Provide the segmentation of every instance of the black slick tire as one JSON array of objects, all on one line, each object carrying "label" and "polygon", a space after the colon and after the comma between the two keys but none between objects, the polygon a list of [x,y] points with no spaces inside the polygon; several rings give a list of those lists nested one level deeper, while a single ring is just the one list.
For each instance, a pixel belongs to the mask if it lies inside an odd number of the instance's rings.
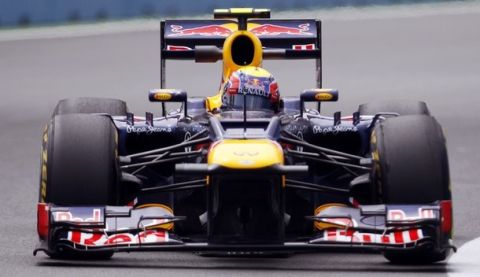
[{"label": "black slick tire", "polygon": [[431,115],[425,102],[420,101],[408,100],[378,100],[372,102],[359,105],[359,110],[360,115],[374,115],[382,112],[397,113],[401,115],[415,115],[413,114],[422,115]]},{"label": "black slick tire", "polygon": [[92,97],[83,97],[79,98],[71,98],[60,100],[54,110],[53,116],[62,114],[85,113],[105,113],[114,116],[125,116],[128,110],[126,104],[124,101],[117,99],[100,98]]},{"label": "black slick tire", "polygon": [[[372,155],[374,162],[373,178],[378,194],[379,202],[387,204],[427,204],[441,200],[451,200],[448,160],[444,136],[441,127],[433,117],[425,115],[408,115],[389,118],[375,126],[371,139]],[[446,259],[449,253],[448,249],[420,249],[409,251],[402,250],[396,251],[388,251],[384,253],[386,258],[393,263],[402,264],[428,264]]]},{"label": "black slick tire", "polygon": [[[54,116],[48,127],[46,139],[44,136],[43,155],[47,155],[42,167],[46,171],[45,178],[41,178],[45,185],[41,182],[40,201],[57,205],[73,206],[116,205],[119,198],[117,152],[117,135],[115,127],[108,116],[85,114],[65,114]],[[57,252],[50,256],[54,258],[67,259],[73,258],[78,259],[106,259],[113,255],[113,251],[104,251],[96,253],[80,253],[67,251]]]}]

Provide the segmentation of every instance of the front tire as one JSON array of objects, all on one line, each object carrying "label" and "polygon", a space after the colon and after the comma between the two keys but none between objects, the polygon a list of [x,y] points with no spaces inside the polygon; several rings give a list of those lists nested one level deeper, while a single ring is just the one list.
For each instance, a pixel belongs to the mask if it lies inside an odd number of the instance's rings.
[{"label": "front tire", "polygon": [[384,112],[397,113],[400,115],[430,115],[429,110],[425,102],[420,101],[408,100],[379,100],[359,105],[359,110],[360,115],[374,115],[378,113]]},{"label": "front tire", "polygon": [[435,201],[450,199],[448,158],[446,149],[445,140],[441,127],[433,117],[422,115],[411,115],[389,118],[377,125],[372,133],[372,147],[376,170],[373,175],[381,191],[381,199],[384,203],[393,204],[427,204]]},{"label": "front tire", "polygon": [[125,116],[128,110],[125,102],[121,100],[117,99],[113,99],[92,97],[81,97],[79,98],[71,98],[60,100],[54,110],[53,116],[58,115],[64,114],[87,113],[105,113],[114,116]]},{"label": "front tire", "polygon": [[[426,115],[409,115],[389,118],[375,126],[371,139],[372,155],[374,162],[373,178],[379,197],[380,202],[386,204],[429,204],[436,201],[445,200],[451,200],[448,160],[444,136],[441,127],[434,118]],[[393,263],[406,264],[426,264],[444,260],[448,257],[449,251],[445,249],[420,249],[409,251],[401,250],[397,251],[391,250],[384,253],[386,258]],[[447,234],[445,240],[451,239]]]},{"label": "front tire", "polygon": [[[117,132],[110,118],[106,116],[86,114],[67,114],[54,116],[44,136],[43,155],[47,155],[42,160],[42,175],[40,189],[40,202],[50,203],[61,206],[73,206],[118,205],[119,193],[117,154]],[[106,259],[113,255],[113,251],[107,251],[96,253],[79,253],[68,251],[54,253],[51,257],[62,259]]]},{"label": "front tire", "polygon": [[118,193],[116,146],[116,131],[110,119],[105,116],[82,114],[67,114],[53,117],[51,124],[51,135],[48,142],[47,192],[45,202],[60,205],[117,205]]}]

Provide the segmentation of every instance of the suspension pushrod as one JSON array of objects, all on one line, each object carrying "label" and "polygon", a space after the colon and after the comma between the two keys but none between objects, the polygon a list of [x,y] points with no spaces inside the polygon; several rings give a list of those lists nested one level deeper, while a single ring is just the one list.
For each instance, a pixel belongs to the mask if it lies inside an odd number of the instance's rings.
[{"label": "suspension pushrod", "polygon": [[288,155],[299,157],[318,162],[331,164],[336,165],[364,170],[372,170],[370,169],[372,168],[363,166],[351,164],[349,163],[341,162],[333,160],[329,160],[321,159],[317,157],[313,157],[309,155],[305,155],[299,154],[302,152],[292,151],[289,150],[285,153]]},{"label": "suspension pushrod", "polygon": [[314,149],[322,152],[354,159],[360,160],[364,158],[364,157],[359,156],[343,152],[330,149],[314,145],[303,141],[292,139],[283,136],[279,138],[282,141],[298,145]]},{"label": "suspension pushrod", "polygon": [[347,189],[334,188],[332,187],[321,185],[316,184],[308,182],[306,182],[290,179],[286,179],[285,181],[287,185],[285,186],[293,185],[306,187],[310,188],[315,189],[326,191],[341,193],[349,193],[349,190]]},{"label": "suspension pushrod", "polygon": [[[172,157],[187,156],[195,154],[201,154],[202,150],[200,150],[202,149],[188,152],[164,152],[169,154],[167,155],[170,157]],[[158,157],[162,158],[164,157],[164,153],[163,153],[156,155],[152,155],[144,156],[139,159],[143,160],[150,160],[157,159]]]},{"label": "suspension pushrod", "polygon": [[181,160],[185,159],[185,158],[198,156],[200,154],[195,153],[194,154],[177,157],[163,159],[146,162],[139,163],[126,165],[119,167],[122,169],[127,169],[145,166],[163,163]]},{"label": "suspension pushrod", "polygon": [[145,188],[140,191],[142,192],[160,191],[165,190],[176,190],[184,188],[199,188],[206,185],[206,179],[201,179],[199,180],[187,181],[183,182],[166,185],[161,186],[157,186],[149,188]]},{"label": "suspension pushrod", "polygon": [[[319,154],[325,158],[331,161],[336,162],[337,162],[337,160],[329,155],[328,155],[325,153],[320,151],[318,154]],[[351,174],[355,176],[358,176],[358,174],[349,168],[344,166],[341,166],[344,170]],[[285,133],[290,136],[295,138],[300,141],[301,141],[298,137],[293,134],[292,133],[285,130],[284,129],[284,133]],[[342,158],[350,160],[350,158],[346,157],[344,157]],[[337,156],[338,158],[338,155]]]}]

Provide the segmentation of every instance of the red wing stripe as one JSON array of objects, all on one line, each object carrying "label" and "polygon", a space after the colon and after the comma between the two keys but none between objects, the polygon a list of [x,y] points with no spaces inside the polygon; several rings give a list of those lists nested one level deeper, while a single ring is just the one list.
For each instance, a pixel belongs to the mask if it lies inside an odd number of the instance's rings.
[{"label": "red wing stripe", "polygon": [[364,243],[393,244],[407,244],[418,241],[423,238],[423,234],[421,229],[416,229],[401,231],[395,231],[388,234],[361,233],[352,229],[343,230],[341,229],[329,229],[324,231],[324,240],[327,241],[350,242],[357,243]]},{"label": "red wing stripe", "polygon": [[403,238],[403,234],[402,233],[404,232],[394,232],[394,237],[395,243],[402,243],[404,242]]},{"label": "red wing stripe", "polygon": [[412,241],[416,241],[419,240],[419,236],[418,231],[420,230],[416,229],[413,229],[415,230],[409,230],[409,234],[410,238]]},{"label": "red wing stripe", "polygon": [[337,237],[337,230],[335,229],[333,230],[328,230],[327,233],[327,240],[332,241],[336,241]]},{"label": "red wing stripe", "polygon": [[381,238],[381,242],[384,243],[390,243],[390,239],[389,236],[385,235],[384,234]]},{"label": "red wing stripe", "polygon": [[370,243],[371,241],[371,235],[367,234],[364,234],[363,237],[363,242]]}]

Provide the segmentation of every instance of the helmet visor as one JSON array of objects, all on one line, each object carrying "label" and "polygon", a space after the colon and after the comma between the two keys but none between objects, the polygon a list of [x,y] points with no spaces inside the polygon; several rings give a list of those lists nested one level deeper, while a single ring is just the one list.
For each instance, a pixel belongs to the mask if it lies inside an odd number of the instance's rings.
[{"label": "helmet visor", "polygon": [[246,110],[261,111],[272,111],[272,104],[270,99],[260,96],[245,94],[247,95],[241,94],[228,95],[228,103],[230,108],[235,109],[242,110],[245,104]]}]

